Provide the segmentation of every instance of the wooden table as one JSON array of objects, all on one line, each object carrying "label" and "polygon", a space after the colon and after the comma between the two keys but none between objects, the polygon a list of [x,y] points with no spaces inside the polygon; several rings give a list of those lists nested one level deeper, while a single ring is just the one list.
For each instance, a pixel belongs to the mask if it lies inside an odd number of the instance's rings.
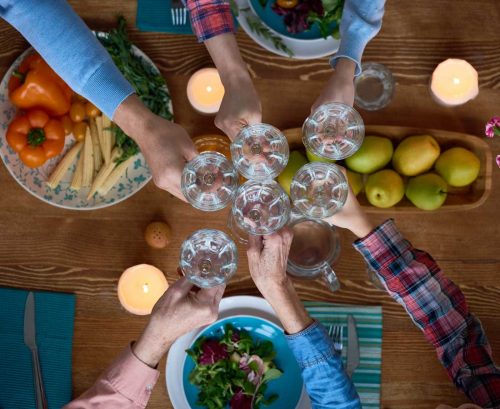
[{"label": "wooden table", "polygon": [[[147,319],[129,315],[121,309],[116,294],[117,278],[126,267],[143,262],[157,265],[174,281],[180,243],[192,231],[201,227],[225,228],[226,212],[222,211],[209,218],[150,184],[127,201],[111,208],[90,212],[65,211],[45,204],[25,192],[4,169],[0,165],[0,286],[74,292],[78,295],[75,328],[73,374],[74,396],[82,393],[130,340],[138,336]],[[384,63],[393,71],[397,84],[394,100],[388,108],[379,112],[362,114],[367,124],[404,125],[466,132],[482,137],[485,122],[494,114],[500,115],[500,3],[496,0],[394,0],[388,2],[382,31],[367,47],[364,59]],[[350,247],[353,235],[342,231],[342,253],[338,269],[343,290],[333,295],[322,285],[296,284],[303,299],[384,306],[382,397],[383,408],[405,409],[434,408],[441,402],[457,406],[467,400],[453,386],[431,348],[410,321],[403,309],[368,281],[361,257]],[[500,251],[500,170],[494,166],[492,195],[483,206],[473,211],[444,214],[423,213],[396,217],[397,224],[414,245],[430,252],[451,279],[458,283],[466,295],[471,309],[482,321],[498,361],[500,353]],[[263,50],[240,31],[237,39],[261,97],[265,121],[283,129],[301,125],[330,70],[326,60],[293,61],[275,56]],[[188,105],[185,89],[189,74],[210,63],[207,51],[192,37],[130,31],[133,41],[152,58],[161,69],[172,92],[176,120],[194,135],[215,131],[211,118],[198,116]],[[441,108],[431,101],[427,86],[431,72],[438,63],[448,57],[465,58],[478,69],[480,80],[480,94],[474,101],[456,109]],[[92,29],[108,29],[114,25],[121,12],[132,26],[135,20],[135,1],[80,0],[71,2]],[[2,21],[0,27],[0,75],[28,45],[15,30]],[[154,219],[168,220],[174,231],[173,242],[167,251],[154,251],[143,240],[144,227]],[[244,248],[241,257],[239,272],[228,287],[227,295],[258,294],[248,274]],[[171,408],[165,388],[163,361],[160,366],[162,374],[152,396],[149,408]],[[500,140],[489,141],[495,155],[500,153]],[[376,223],[390,216],[375,216]]]}]

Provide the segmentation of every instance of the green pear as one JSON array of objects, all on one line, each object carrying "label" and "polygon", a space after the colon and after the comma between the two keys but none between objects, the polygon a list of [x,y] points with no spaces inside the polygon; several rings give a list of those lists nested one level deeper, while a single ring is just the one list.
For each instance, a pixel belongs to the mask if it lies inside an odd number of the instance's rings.
[{"label": "green pear", "polygon": [[363,175],[347,170],[347,176],[348,182],[355,196],[356,196],[362,191],[363,187]]},{"label": "green pear", "polygon": [[403,179],[398,173],[390,169],[385,169],[368,176],[365,186],[365,193],[368,200],[373,206],[384,208],[392,207],[400,201],[403,197],[405,192]]},{"label": "green pear", "polygon": [[366,136],[359,150],[351,156],[345,159],[345,162],[348,168],[354,171],[364,174],[372,173],[385,167],[391,160],[393,153],[393,148],[392,141],[388,138],[376,136]]},{"label": "green pear", "polygon": [[289,157],[287,165],[277,178],[278,182],[288,195],[290,195],[290,187],[294,176],[299,169],[304,165],[308,163],[306,157],[299,151],[291,151]]},{"label": "green pear", "polygon": [[445,180],[439,175],[432,173],[427,173],[411,178],[409,181],[406,190],[406,197],[417,207],[424,210],[435,210],[442,206],[446,199],[448,186]]},{"label": "green pear", "polygon": [[335,163],[336,161],[332,159],[324,158],[320,156],[316,155],[310,151],[306,149],[306,155],[309,162],[318,162],[331,163]]},{"label": "green pear", "polygon": [[435,167],[436,171],[443,177],[450,186],[459,187],[466,186],[475,181],[479,174],[480,168],[480,159],[472,152],[461,147],[453,147],[442,153],[436,162]]},{"label": "green pear", "polygon": [[430,135],[418,135],[408,137],[402,140],[395,150],[392,161],[393,166],[396,171],[402,175],[409,176],[414,176],[426,172],[431,169],[440,153],[440,147],[437,141]]}]

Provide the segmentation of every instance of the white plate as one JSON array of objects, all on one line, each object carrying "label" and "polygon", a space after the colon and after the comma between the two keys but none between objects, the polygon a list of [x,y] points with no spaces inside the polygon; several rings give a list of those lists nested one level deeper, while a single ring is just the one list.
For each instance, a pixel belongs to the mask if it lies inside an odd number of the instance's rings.
[{"label": "white plate", "polygon": [[[41,167],[34,169],[29,168],[22,163],[17,155],[8,145],[5,138],[6,131],[10,122],[17,115],[17,108],[12,105],[8,97],[8,81],[13,71],[19,66],[22,61],[33,49],[29,48],[16,59],[4,76],[0,84],[0,155],[8,171],[25,190],[46,203],[63,208],[77,210],[90,210],[102,208],[114,205],[128,198],[137,192],[148,183],[151,178],[151,174],[142,153],[137,154],[134,161],[130,164],[126,172],[104,198],[97,194],[91,200],[86,199],[90,188],[83,188],[77,192],[69,188],[76,163],[66,173],[58,187],[51,189],[45,183],[52,171],[63,156],[75,142],[72,136],[67,135],[65,146],[62,154],[48,161]],[[158,69],[150,59],[137,47],[133,46],[133,53],[141,57],[159,73]],[[165,102],[171,105],[171,100]]]},{"label": "white plate", "polygon": [[[166,367],[166,384],[171,403],[175,409],[190,409],[189,405],[185,396],[183,384],[183,371],[185,360],[187,356],[185,350],[189,348],[199,334],[205,327],[190,332],[177,340],[172,346],[169,352]],[[235,296],[221,299],[218,319],[241,315],[252,316],[259,317],[271,321],[281,328],[281,324],[274,311],[267,301],[260,297],[248,296]],[[311,405],[310,401],[304,388],[298,404],[295,409],[310,409]]]},{"label": "white plate", "polygon": [[[281,38],[283,43],[294,53],[292,58],[305,60],[319,58],[333,55],[339,49],[340,41],[332,37],[309,40],[303,39],[297,39],[282,35],[269,27],[262,22],[273,34]],[[238,22],[249,36],[258,44],[272,53],[285,57],[289,57],[287,53],[281,50],[277,49],[271,39],[266,39],[252,31],[247,20],[247,16],[260,19],[253,10],[249,0],[234,0],[239,9],[238,18]]]}]

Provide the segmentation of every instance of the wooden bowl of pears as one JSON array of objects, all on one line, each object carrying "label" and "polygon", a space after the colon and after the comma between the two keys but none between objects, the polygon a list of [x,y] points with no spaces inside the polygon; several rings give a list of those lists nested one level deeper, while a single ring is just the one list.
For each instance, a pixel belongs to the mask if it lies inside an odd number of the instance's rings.
[{"label": "wooden bowl of pears", "polygon": [[[355,154],[337,163],[346,168],[349,182],[360,203],[367,211],[380,213],[391,211],[411,213],[425,211],[461,211],[475,208],[483,204],[490,194],[492,181],[492,153],[486,142],[476,136],[448,131],[396,126],[366,126],[364,143]],[[283,131],[288,139],[291,152],[289,164],[278,178],[284,189],[298,169],[307,162],[323,160],[306,151],[302,143],[302,131],[299,127]]]}]

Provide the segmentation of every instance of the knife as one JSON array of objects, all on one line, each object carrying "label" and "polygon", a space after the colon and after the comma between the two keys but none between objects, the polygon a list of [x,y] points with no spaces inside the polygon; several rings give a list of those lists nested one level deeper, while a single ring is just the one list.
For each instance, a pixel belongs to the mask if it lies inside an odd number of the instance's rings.
[{"label": "knife", "polygon": [[48,409],[43,383],[36,340],[35,304],[34,293],[30,292],[28,295],[25,306],[24,325],[24,342],[31,351],[32,357],[33,374],[36,400],[36,409]]},{"label": "knife", "polygon": [[360,361],[360,357],[359,344],[356,325],[356,321],[352,315],[348,315],[348,338],[347,353],[347,357],[346,372],[350,378],[358,366]]}]

